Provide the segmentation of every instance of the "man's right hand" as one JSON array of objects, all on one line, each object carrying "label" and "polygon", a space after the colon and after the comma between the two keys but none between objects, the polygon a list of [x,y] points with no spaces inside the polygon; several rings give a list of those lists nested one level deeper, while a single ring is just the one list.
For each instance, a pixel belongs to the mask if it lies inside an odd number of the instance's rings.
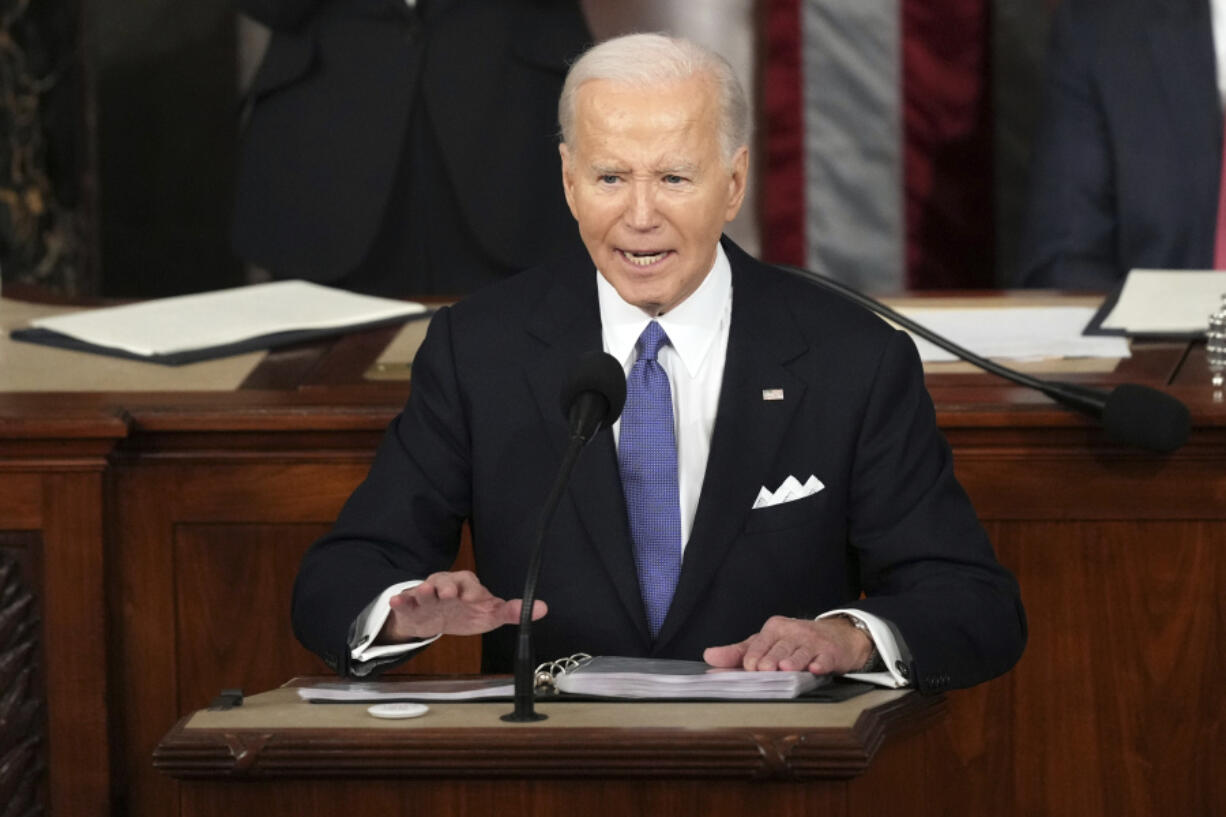
[{"label": "man's right hand", "polygon": [[[433,573],[416,587],[403,591],[390,599],[390,612],[375,643],[388,644],[408,642],[440,635],[468,635],[485,633],[505,624],[518,623],[523,602],[519,599],[504,600],[494,596],[471,571]],[[533,621],[541,618],[548,612],[544,601],[536,600],[533,607]]]}]

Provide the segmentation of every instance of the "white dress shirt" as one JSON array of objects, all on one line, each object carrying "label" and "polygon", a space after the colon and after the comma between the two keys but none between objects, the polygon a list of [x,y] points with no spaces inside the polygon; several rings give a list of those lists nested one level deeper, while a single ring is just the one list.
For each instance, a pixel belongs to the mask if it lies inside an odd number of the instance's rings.
[{"label": "white dress shirt", "polygon": [[[668,376],[672,395],[677,449],[682,548],[688,541],[702,487],[718,405],[731,319],[732,293],[731,268],[722,247],[718,247],[716,258],[712,269],[694,293],[668,313],[655,317],[624,301],[604,276],[598,276],[598,291],[604,350],[621,362],[627,375],[637,359],[636,342],[653,318],[662,327],[671,342],[659,349],[657,360]],[[612,427],[615,442],[620,442],[620,419]]]},{"label": "white dress shirt", "polygon": [[[731,322],[733,290],[730,265],[722,246],[718,246],[713,267],[697,290],[670,312],[654,317],[623,300],[603,275],[596,274],[604,350],[621,362],[627,374],[636,360],[635,342],[652,319],[658,320],[671,342],[660,349],[657,359],[670,379],[676,427],[683,550],[688,541],[701,492],[717,410]],[[355,639],[351,639],[353,672],[362,675],[362,663],[416,649],[435,641],[439,636],[403,644],[369,646],[381,629],[389,612],[389,598],[422,582],[409,580],[389,587],[365,608],[354,624]],[[841,608],[823,613],[818,619],[849,613],[865,622],[887,671],[851,674],[847,676],[889,687],[907,687],[908,681],[895,668],[901,652],[890,628],[883,620],[853,608]],[[615,441],[619,440],[620,420],[612,428]]]}]

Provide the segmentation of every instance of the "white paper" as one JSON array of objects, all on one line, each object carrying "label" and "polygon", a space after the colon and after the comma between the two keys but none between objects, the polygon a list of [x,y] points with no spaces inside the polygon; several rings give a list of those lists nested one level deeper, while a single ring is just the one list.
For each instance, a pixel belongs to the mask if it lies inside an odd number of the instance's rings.
[{"label": "white paper", "polygon": [[180,296],[37,319],[30,325],[51,330],[83,341],[147,356],[211,348],[282,332],[316,329],[335,329],[417,314],[426,311],[423,304],[362,295],[303,281],[281,281],[204,293]]},{"label": "white paper", "polygon": [[1226,293],[1226,271],[1147,270],[1137,269],[1130,271],[1115,306],[1102,323],[1102,328],[1123,330],[1131,333],[1174,334],[1206,332],[1210,316],[1219,308]]},{"label": "white paper", "polygon": [[446,701],[475,700],[494,698],[510,698],[514,692],[513,679],[493,677],[487,678],[423,680],[363,682],[323,682],[310,686],[297,688],[299,697],[304,700],[350,702],[413,700]]},{"label": "white paper", "polygon": [[[1131,356],[1126,338],[1105,336],[1082,336],[1082,331],[1095,312],[1095,308],[1079,306],[1035,307],[992,307],[952,308],[903,306],[897,311],[983,357],[999,359],[1026,360],[1089,357],[1126,358]],[[953,361],[958,358],[913,334],[922,361],[927,362]]]}]

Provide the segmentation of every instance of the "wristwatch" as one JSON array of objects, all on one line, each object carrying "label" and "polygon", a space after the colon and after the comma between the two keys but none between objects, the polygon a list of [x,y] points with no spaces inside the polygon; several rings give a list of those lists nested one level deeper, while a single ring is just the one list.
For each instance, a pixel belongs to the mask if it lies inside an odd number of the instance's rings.
[{"label": "wristwatch", "polygon": [[863,632],[868,638],[872,647],[871,654],[863,666],[855,672],[866,672],[875,671],[881,663],[879,654],[869,626],[865,621],[854,615],[847,613],[840,613],[836,616],[846,619],[854,628]]}]

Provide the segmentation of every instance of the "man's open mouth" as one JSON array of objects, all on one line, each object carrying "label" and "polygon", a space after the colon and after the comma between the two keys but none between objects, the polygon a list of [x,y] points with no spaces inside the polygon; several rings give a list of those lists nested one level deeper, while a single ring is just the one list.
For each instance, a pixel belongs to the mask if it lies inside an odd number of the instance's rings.
[{"label": "man's open mouth", "polygon": [[649,266],[664,258],[669,252],[668,250],[639,252],[638,251],[618,250],[624,258],[634,265],[644,267]]}]

